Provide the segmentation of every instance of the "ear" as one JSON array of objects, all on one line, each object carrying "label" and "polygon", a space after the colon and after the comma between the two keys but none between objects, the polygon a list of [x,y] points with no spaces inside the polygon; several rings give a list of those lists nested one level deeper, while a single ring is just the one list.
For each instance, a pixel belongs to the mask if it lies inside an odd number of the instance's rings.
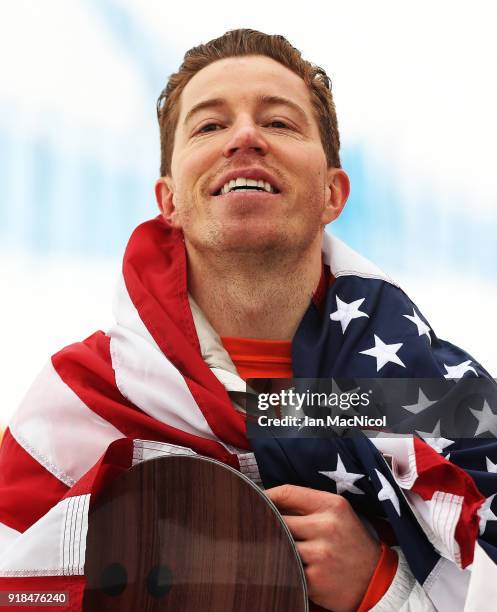
[{"label": "ear", "polygon": [[328,168],[327,173],[326,200],[325,208],[323,212],[323,222],[325,225],[337,219],[341,213],[344,207],[350,192],[350,182],[348,176],[345,171],[340,168]]},{"label": "ear", "polygon": [[158,206],[161,213],[165,220],[174,227],[179,227],[176,208],[174,202],[174,186],[171,177],[162,177],[157,180],[155,186],[155,194]]}]

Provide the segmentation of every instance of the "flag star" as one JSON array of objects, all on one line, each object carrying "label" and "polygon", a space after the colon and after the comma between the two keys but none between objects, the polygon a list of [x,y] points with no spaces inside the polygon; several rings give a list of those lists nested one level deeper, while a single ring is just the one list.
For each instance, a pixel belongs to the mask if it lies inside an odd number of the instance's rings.
[{"label": "flag star", "polygon": [[497,463],[493,463],[487,456],[486,459],[487,472],[492,473],[497,473]]},{"label": "flag star", "polygon": [[430,334],[431,328],[423,321],[421,319],[413,307],[413,315],[402,315],[406,318],[413,322],[416,326],[418,330],[418,336],[426,335],[431,343],[431,338]]},{"label": "flag star", "polygon": [[481,433],[488,432],[497,437],[497,414],[493,413],[487,401],[485,400],[482,410],[478,411],[470,408],[470,411],[477,420],[478,421],[478,425],[474,435],[475,437]]},{"label": "flag star", "polygon": [[340,321],[343,334],[346,330],[349,324],[353,319],[363,317],[369,317],[368,313],[358,310],[366,298],[359,299],[349,303],[342,300],[336,295],[337,310],[330,314],[330,319],[334,321]]},{"label": "flag star", "polygon": [[480,520],[479,530],[480,536],[484,533],[486,528],[487,522],[497,520],[497,516],[492,512],[491,507],[493,500],[497,494],[494,494],[487,498],[478,511],[478,515]]},{"label": "flag star", "polygon": [[383,501],[390,500],[399,516],[401,514],[400,510],[400,506],[398,498],[391,484],[386,478],[379,470],[375,468],[375,471],[381,483],[382,487],[378,494],[378,500]]},{"label": "flag star", "polygon": [[357,494],[364,494],[364,492],[353,484],[357,480],[365,477],[366,475],[349,472],[346,469],[339,454],[337,452],[337,466],[335,471],[319,471],[319,473],[335,481],[336,485],[337,494],[341,494],[348,491]]},{"label": "flag star", "polygon": [[390,362],[395,363],[405,368],[406,366],[396,354],[398,350],[402,347],[403,343],[391,344],[389,345],[384,343],[377,335],[374,334],[375,346],[363,351],[359,352],[376,358],[377,362],[377,373],[386,363]]},{"label": "flag star", "polygon": [[417,403],[412,405],[402,406],[405,409],[415,414],[418,414],[430,406],[436,403],[436,401],[431,401],[426,397],[420,386],[418,393],[418,399]]},{"label": "flag star", "polygon": [[463,377],[466,372],[471,371],[475,373],[478,377],[478,374],[474,368],[470,366],[472,360],[468,360],[454,366],[450,366],[443,364],[448,373],[444,375],[444,378],[449,379],[457,379]]},{"label": "flag star", "polygon": [[436,425],[432,432],[428,432],[416,431],[430,447],[431,446],[437,453],[441,454],[447,446],[454,444],[454,441],[445,438],[441,436],[440,425],[440,419]]}]

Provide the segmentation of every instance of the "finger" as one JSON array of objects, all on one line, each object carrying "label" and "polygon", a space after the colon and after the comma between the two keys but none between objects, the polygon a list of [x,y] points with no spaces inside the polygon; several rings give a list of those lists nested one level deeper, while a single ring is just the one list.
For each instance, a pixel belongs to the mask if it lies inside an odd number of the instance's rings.
[{"label": "finger", "polygon": [[282,517],[290,531],[294,539],[300,541],[311,539],[315,537],[317,525],[313,515],[300,516],[284,515]]},{"label": "finger", "polygon": [[302,561],[305,565],[320,564],[331,561],[332,555],[332,550],[329,544],[320,540],[313,540],[311,541],[296,542],[296,547]]},{"label": "finger", "polygon": [[265,493],[280,511],[301,515],[310,514],[328,506],[333,505],[335,497],[340,497],[335,494],[299,486],[286,484],[266,490]]}]

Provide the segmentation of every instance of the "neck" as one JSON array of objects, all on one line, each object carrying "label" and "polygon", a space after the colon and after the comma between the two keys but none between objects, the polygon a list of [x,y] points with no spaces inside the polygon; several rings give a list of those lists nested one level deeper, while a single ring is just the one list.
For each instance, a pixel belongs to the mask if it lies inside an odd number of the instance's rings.
[{"label": "neck", "polygon": [[288,340],[292,339],[318,285],[322,271],[321,248],[321,232],[305,252],[284,252],[228,253],[200,252],[187,242],[189,291],[213,327],[219,335],[263,339]]}]

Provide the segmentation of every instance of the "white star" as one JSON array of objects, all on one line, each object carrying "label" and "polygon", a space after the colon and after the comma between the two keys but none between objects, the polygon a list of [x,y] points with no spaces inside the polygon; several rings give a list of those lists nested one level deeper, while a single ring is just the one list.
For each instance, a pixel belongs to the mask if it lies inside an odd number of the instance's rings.
[{"label": "white star", "polygon": [[336,295],[337,310],[330,314],[330,319],[334,321],[340,321],[342,329],[342,333],[344,334],[349,324],[353,319],[363,317],[369,317],[368,313],[358,310],[366,298],[359,299],[349,303],[344,302]]},{"label": "white star", "polygon": [[449,366],[444,363],[444,367],[446,368],[447,372],[444,376],[444,378],[449,379],[457,379],[463,377],[466,372],[471,371],[478,375],[475,369],[469,365],[472,361],[468,360],[454,366]]},{"label": "white star", "polygon": [[477,430],[475,431],[474,436],[476,436],[484,432],[488,432],[497,437],[497,415],[493,413],[487,401],[485,400],[482,410],[478,411],[470,408],[470,411],[477,420],[478,424]]},{"label": "white star", "polygon": [[415,414],[418,414],[430,406],[436,403],[436,401],[430,401],[425,395],[420,387],[418,391],[418,399],[417,403],[412,405],[402,406],[405,409]]},{"label": "white star", "polygon": [[440,419],[432,432],[426,432],[416,431],[430,447],[431,446],[437,453],[441,454],[446,447],[454,443],[454,441],[441,437],[440,426]]},{"label": "white star", "polygon": [[406,318],[413,322],[416,326],[418,330],[418,336],[427,335],[431,345],[431,337],[429,333],[431,329],[427,324],[423,322],[413,307],[413,315],[402,315]]},{"label": "white star", "polygon": [[493,463],[487,456],[486,459],[487,472],[492,473],[497,473],[497,463]]},{"label": "white star", "polygon": [[346,470],[339,454],[337,452],[337,466],[335,471],[319,471],[319,473],[335,481],[336,485],[337,495],[347,491],[357,494],[364,494],[364,491],[353,485],[355,481],[364,477],[366,475],[353,473]]},{"label": "white star", "polygon": [[377,373],[387,362],[393,362],[403,367],[407,367],[396,354],[398,350],[402,347],[402,343],[387,345],[376,335],[374,335],[375,342],[375,346],[367,350],[361,351],[359,352],[363,354],[375,357],[377,361]]},{"label": "white star", "polygon": [[480,536],[485,532],[487,521],[497,520],[497,516],[493,513],[491,509],[491,505],[496,495],[495,493],[488,498],[486,500],[478,510],[478,515],[480,519],[479,530]]},{"label": "white star", "polygon": [[380,481],[382,486],[381,490],[378,493],[378,500],[383,501],[390,500],[398,514],[400,517],[400,506],[398,498],[391,484],[386,478],[379,470],[375,468],[375,470]]}]

